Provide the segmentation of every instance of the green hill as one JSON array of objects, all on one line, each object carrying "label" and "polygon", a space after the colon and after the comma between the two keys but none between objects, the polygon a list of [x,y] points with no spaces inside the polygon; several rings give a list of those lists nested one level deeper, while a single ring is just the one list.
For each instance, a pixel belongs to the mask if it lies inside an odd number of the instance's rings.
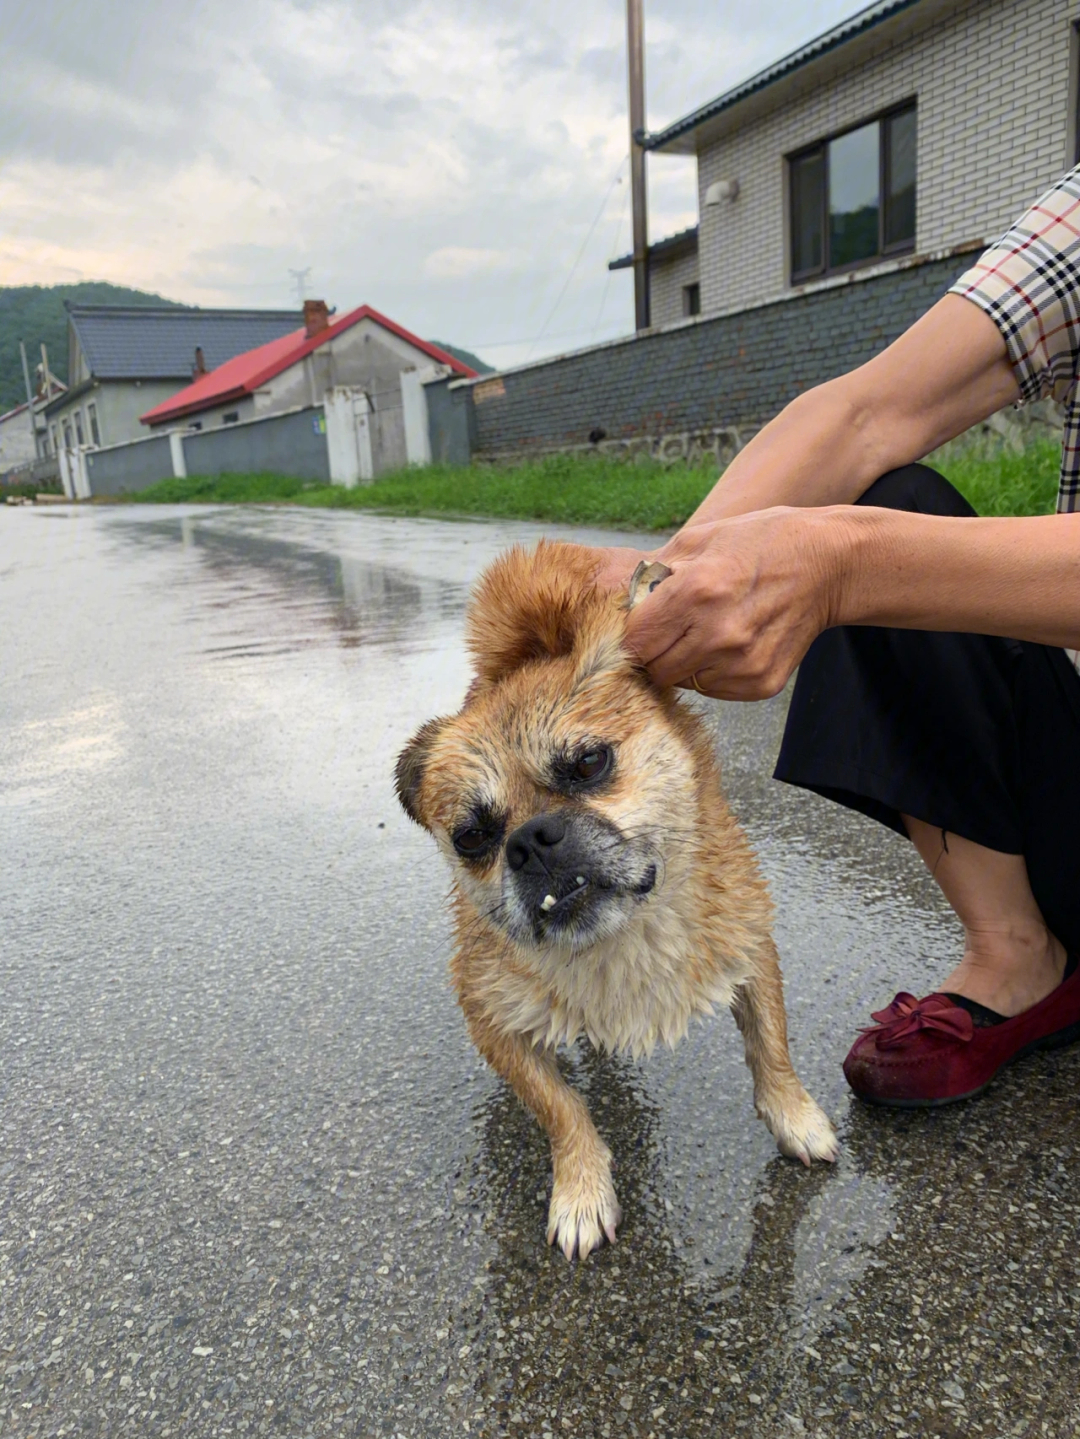
[{"label": "green hill", "polygon": [[437,339],[432,339],[427,342],[438,347],[472,368],[480,375],[495,373],[494,368],[469,351]]},{"label": "green hill", "polygon": [[77,303],[140,306],[171,306],[177,303],[161,296],[103,282],[83,282],[69,285],[0,287],[0,414],[25,401],[25,388],[19,351],[19,340],[25,341],[32,383],[36,366],[40,361],[40,345],[46,344],[51,373],[67,383],[67,325],[63,302],[69,300]]},{"label": "green hill", "polygon": [[[109,283],[92,281],[67,285],[0,287],[0,414],[25,401],[25,389],[18,343],[24,340],[32,384],[42,342],[46,345],[51,373],[67,383],[67,325],[64,300],[85,304],[143,306],[173,306],[179,303],[158,295]],[[480,374],[492,373],[492,368],[472,353],[440,341],[431,341],[472,367]]]}]

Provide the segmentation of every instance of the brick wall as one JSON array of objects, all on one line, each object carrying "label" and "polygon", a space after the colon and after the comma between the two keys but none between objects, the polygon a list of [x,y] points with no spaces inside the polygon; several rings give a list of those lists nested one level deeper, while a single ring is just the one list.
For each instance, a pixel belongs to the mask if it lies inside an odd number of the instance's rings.
[{"label": "brick wall", "polygon": [[[925,254],[996,236],[1068,167],[1070,22],[1080,16],[1078,0],[970,0],[950,7],[926,28],[918,6],[903,23],[870,32],[860,44],[840,46],[831,65],[815,66],[814,85],[794,77],[731,111],[731,132],[699,151],[700,275],[703,313],[722,313],[789,294],[785,213],[786,155],[908,98],[917,98],[917,252]],[[714,180],[737,178],[741,189],[737,200],[705,207],[704,192]]]},{"label": "brick wall", "polygon": [[669,260],[651,258],[649,268],[650,310],[651,325],[655,326],[671,324],[684,318],[683,297],[683,288],[699,280],[697,251]]},{"label": "brick wall", "polygon": [[589,432],[603,428],[602,450],[645,450],[670,459],[708,454],[723,462],[755,431],[798,393],[857,366],[890,343],[940,297],[966,265],[963,255],[868,277],[855,275],[842,285],[719,317],[705,317],[470,382],[455,383],[449,393],[456,399],[472,392],[471,450],[479,460],[589,447]]}]

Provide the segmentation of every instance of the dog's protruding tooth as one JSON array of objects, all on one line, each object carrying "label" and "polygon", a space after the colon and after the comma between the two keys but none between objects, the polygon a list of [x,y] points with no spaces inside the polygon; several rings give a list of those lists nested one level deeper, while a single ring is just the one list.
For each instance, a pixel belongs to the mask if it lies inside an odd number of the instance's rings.
[{"label": "dog's protruding tooth", "polygon": [[540,909],[546,913],[554,907],[557,902],[556,897],[548,893],[540,904]]},{"label": "dog's protruding tooth", "polygon": [[627,600],[627,608],[631,609],[642,600],[660,583],[673,573],[672,569],[659,561],[648,562],[641,560],[635,569],[630,581]]},{"label": "dog's protruding tooth", "polygon": [[583,886],[586,882],[585,877],[581,876],[575,876],[575,884],[579,886]]}]

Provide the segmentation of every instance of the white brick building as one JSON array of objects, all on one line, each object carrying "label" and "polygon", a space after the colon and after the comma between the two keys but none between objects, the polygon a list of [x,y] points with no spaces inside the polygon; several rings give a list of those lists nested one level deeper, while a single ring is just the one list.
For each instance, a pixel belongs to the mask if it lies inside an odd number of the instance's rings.
[{"label": "white brick building", "polygon": [[650,249],[651,323],[660,327],[695,314],[721,315],[906,268],[981,247],[997,236],[1038,194],[1077,161],[1078,0],[879,0],[823,36],[645,141],[652,154],[697,154],[700,227]]}]

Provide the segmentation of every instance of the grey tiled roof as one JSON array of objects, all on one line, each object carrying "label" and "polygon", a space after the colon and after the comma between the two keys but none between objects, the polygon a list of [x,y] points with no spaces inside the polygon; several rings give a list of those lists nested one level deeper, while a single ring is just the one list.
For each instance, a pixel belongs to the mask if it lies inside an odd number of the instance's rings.
[{"label": "grey tiled roof", "polygon": [[92,374],[98,379],[191,379],[197,346],[202,348],[207,369],[213,369],[240,354],[301,328],[304,317],[296,311],[227,310],[175,308],[87,306],[68,305],[69,318]]},{"label": "grey tiled roof", "polygon": [[[671,259],[681,254],[694,253],[698,247],[699,226],[695,225],[648,245],[648,259]],[[608,269],[612,271],[632,267],[634,254],[630,253],[609,262]]]}]

